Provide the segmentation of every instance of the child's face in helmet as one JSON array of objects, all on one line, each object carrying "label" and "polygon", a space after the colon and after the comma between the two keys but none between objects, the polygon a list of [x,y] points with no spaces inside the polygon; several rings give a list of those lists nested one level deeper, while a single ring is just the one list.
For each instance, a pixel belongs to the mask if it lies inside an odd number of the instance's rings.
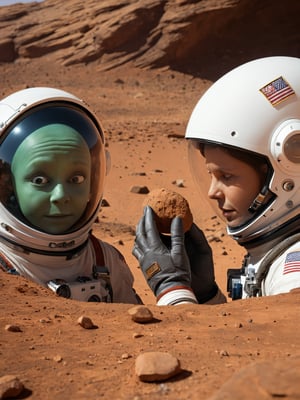
[{"label": "child's face in helmet", "polygon": [[33,225],[48,233],[55,234],[60,234],[65,232],[77,222],[84,212],[90,197],[90,181],[91,159],[88,147],[79,133],[66,125],[60,124],[52,124],[41,128],[35,131],[22,142],[15,154],[11,165],[16,196],[21,210],[26,219]]},{"label": "child's face in helmet", "polygon": [[262,184],[262,172],[257,170],[252,166],[230,155],[229,152],[219,147],[214,147],[206,146],[205,151],[206,166],[211,177],[210,187],[208,193],[209,198],[217,201],[219,208],[229,227],[236,227],[247,221],[252,215],[248,210],[250,206],[260,191]]}]

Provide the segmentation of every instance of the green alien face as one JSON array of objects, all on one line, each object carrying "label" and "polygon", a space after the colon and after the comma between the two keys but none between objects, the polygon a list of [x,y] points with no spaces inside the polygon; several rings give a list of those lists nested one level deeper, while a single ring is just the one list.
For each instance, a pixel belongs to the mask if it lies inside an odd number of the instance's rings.
[{"label": "green alien face", "polygon": [[25,139],[18,148],[13,158],[11,166],[16,196],[21,210],[26,219],[34,226],[45,232],[53,234],[62,234],[69,230],[80,218],[85,210],[90,198],[91,166],[91,160],[89,148],[79,133],[69,126],[62,124],[50,124],[36,130]]}]

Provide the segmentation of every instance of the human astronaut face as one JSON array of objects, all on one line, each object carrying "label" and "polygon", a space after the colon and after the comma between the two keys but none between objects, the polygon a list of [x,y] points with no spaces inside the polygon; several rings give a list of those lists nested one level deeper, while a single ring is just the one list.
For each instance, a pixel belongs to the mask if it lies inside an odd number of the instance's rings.
[{"label": "human astronaut face", "polygon": [[229,227],[235,227],[240,225],[247,221],[252,216],[248,209],[258,194],[261,188],[261,173],[248,164],[230,155],[229,152],[219,147],[213,147],[207,146],[205,149],[206,166],[211,177],[211,181],[208,193],[210,199],[217,201],[219,208]]},{"label": "human astronaut face", "polygon": [[21,210],[26,219],[34,226],[48,233],[55,234],[60,234],[65,232],[73,226],[79,219],[86,208],[90,195],[90,181],[91,159],[88,147],[79,133],[66,125],[60,124],[51,124],[36,130],[21,143],[13,158],[12,165],[12,170],[16,195]]}]

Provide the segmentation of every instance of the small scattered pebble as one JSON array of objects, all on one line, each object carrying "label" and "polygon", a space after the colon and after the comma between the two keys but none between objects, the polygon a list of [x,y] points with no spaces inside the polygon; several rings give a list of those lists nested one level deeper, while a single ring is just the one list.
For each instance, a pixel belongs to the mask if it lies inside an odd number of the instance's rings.
[{"label": "small scattered pebble", "polygon": [[131,186],[130,192],[138,194],[148,194],[149,192],[149,190],[147,186],[133,186],[132,188]]},{"label": "small scattered pebble", "polygon": [[62,362],[63,358],[59,355],[57,355],[53,357],[53,360],[58,363]]},{"label": "small scattered pebble", "polygon": [[139,333],[133,333],[132,337],[135,339],[136,338],[140,338],[144,336],[143,334]]},{"label": "small scattered pebble", "polygon": [[153,321],[153,315],[151,311],[148,307],[141,305],[137,305],[139,306],[135,306],[129,309],[128,312],[131,316],[133,321],[136,322],[141,323],[145,323]]},{"label": "small scattered pebble", "polygon": [[229,357],[229,353],[225,350],[221,350],[219,353],[221,357]]},{"label": "small scattered pebble", "polygon": [[182,179],[176,179],[176,181],[171,182],[176,185],[178,187],[184,187],[184,180]]},{"label": "small scattered pebble", "polygon": [[114,244],[119,245],[124,245],[124,241],[121,239],[119,239],[115,241]]},{"label": "small scattered pebble", "polygon": [[85,329],[96,329],[97,327],[92,321],[89,317],[81,316],[80,316],[77,321],[79,325],[83,327]]},{"label": "small scattered pebble", "polygon": [[130,174],[133,176],[146,176],[146,173],[144,172],[134,172]]},{"label": "small scattered pebble", "polygon": [[21,328],[17,325],[13,325],[9,324],[5,326],[5,330],[12,332],[22,332]]},{"label": "small scattered pebble", "polygon": [[104,198],[103,198],[101,202],[101,207],[110,207],[110,205],[108,201]]}]

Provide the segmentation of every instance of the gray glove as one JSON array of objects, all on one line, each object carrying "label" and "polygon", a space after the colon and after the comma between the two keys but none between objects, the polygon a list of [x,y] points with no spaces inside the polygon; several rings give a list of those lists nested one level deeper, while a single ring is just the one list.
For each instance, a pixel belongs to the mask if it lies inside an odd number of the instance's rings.
[{"label": "gray glove", "polygon": [[191,228],[185,235],[185,248],[189,258],[191,269],[192,282],[191,286],[199,303],[204,303],[214,297],[218,291],[218,287],[215,281],[214,268],[212,253],[212,251],[202,231],[193,223]]},{"label": "gray glove", "polygon": [[144,275],[151,289],[157,297],[169,291],[184,288],[190,289],[191,285],[191,276],[189,260],[186,253],[184,245],[184,237],[182,221],[179,217],[174,218],[171,225],[170,250],[162,241],[159,232],[158,232],[151,207],[147,206],[144,210],[144,214],[137,227],[135,243],[132,253],[138,260]]}]

